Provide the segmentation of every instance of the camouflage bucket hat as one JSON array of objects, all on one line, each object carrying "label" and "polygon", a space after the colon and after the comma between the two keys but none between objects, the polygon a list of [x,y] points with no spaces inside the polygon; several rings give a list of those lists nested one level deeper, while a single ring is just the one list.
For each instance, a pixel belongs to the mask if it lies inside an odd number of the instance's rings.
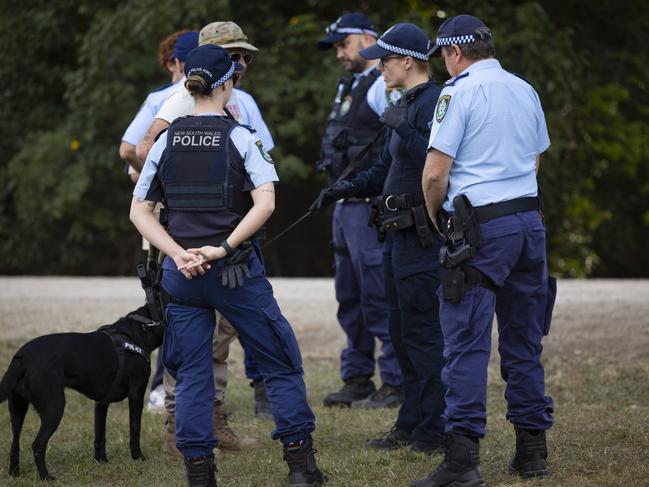
[{"label": "camouflage bucket hat", "polygon": [[224,48],[239,48],[251,51],[259,51],[256,47],[247,42],[248,38],[237,24],[231,21],[224,22],[214,22],[209,24],[202,28],[199,34],[199,45],[214,44]]}]

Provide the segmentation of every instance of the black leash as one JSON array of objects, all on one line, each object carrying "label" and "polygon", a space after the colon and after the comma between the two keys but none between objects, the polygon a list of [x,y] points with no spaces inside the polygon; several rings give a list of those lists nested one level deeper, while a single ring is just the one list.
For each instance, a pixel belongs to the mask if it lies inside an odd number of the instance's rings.
[{"label": "black leash", "polygon": [[[352,160],[345,168],[337,180],[326,188],[324,189],[328,189],[334,186],[341,181],[346,178],[354,171],[360,169],[360,162],[379,139],[384,132],[384,128],[380,128],[377,132],[372,141],[365,146],[363,148]],[[261,249],[268,247],[272,243],[287,233],[314,212],[310,208],[307,212],[281,232],[263,245]],[[317,198],[314,203],[317,201]]]}]

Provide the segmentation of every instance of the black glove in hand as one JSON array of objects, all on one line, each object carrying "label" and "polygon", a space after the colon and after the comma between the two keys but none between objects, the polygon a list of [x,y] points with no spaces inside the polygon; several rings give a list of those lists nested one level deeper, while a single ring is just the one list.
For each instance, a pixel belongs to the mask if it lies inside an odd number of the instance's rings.
[{"label": "black glove in hand", "polygon": [[309,207],[309,211],[314,213],[319,211],[328,204],[342,198],[353,196],[356,189],[353,183],[349,180],[343,180],[334,184],[333,186],[323,189],[315,202]]},{"label": "black glove in hand", "polygon": [[405,104],[404,106],[388,106],[381,117],[380,120],[383,124],[398,131],[398,133],[400,129],[407,128],[409,124],[408,125],[407,112],[408,108]]},{"label": "black glove in hand", "polygon": [[225,263],[221,277],[221,284],[230,288],[231,289],[238,287],[243,286],[244,282],[244,273],[246,277],[250,277],[250,270],[248,265],[248,261],[252,252],[255,249],[251,246],[243,250],[237,248],[232,255],[225,258],[224,263]]}]

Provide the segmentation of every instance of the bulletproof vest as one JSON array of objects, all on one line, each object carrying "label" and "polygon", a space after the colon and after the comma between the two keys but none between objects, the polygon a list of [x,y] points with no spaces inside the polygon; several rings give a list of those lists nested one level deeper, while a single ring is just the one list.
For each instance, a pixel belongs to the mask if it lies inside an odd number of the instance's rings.
[{"label": "bulletproof vest", "polygon": [[[422,165],[426,157],[425,152],[420,155],[421,160],[413,160],[402,138],[395,130],[391,130],[388,149],[391,157],[392,162],[384,183],[383,192],[384,195],[396,194],[407,194],[421,191]],[[408,120],[412,127],[416,127],[416,100],[419,95],[425,92],[431,83],[427,83],[403,95],[399,101],[397,106],[403,106],[404,104],[408,106]]]},{"label": "bulletproof vest", "polygon": [[[351,88],[354,78],[341,78],[338,85],[334,105],[328,119],[322,142],[320,167],[326,168],[332,180],[336,180],[350,162],[367,144],[371,142],[382,125],[377,114],[372,110],[367,101],[367,92],[381,74],[376,68],[362,78],[355,88]],[[363,159],[359,172],[369,167],[378,157],[382,145],[379,140]]]},{"label": "bulletproof vest", "polygon": [[233,230],[251,206],[250,185],[243,161],[230,138],[230,133],[239,124],[231,118],[212,116],[195,116],[176,119],[168,129],[167,144],[159,165],[158,174],[161,183],[167,216],[167,232],[183,247],[208,245],[216,245]]}]

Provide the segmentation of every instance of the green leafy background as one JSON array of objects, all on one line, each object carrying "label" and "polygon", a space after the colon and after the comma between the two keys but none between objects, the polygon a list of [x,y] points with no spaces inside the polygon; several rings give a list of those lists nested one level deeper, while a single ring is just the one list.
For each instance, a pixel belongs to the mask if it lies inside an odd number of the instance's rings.
[{"label": "green leafy background", "polygon": [[[550,264],[555,273],[564,276],[649,277],[649,50],[649,2],[639,1],[479,1],[451,2],[396,1],[392,2],[282,1],[253,2],[144,0],[124,1],[59,0],[55,2],[6,0],[0,8],[0,45],[4,46],[0,74],[0,274],[132,274],[135,263],[141,260],[140,239],[127,217],[132,187],[117,153],[121,135],[149,91],[168,81],[156,62],[159,40],[181,28],[197,29],[214,20],[235,20],[260,50],[244,81],[244,88],[254,94],[277,143],[273,155],[281,176],[277,208],[267,231],[271,236],[302,215],[325,181],[313,171],[323,127],[341,71],[332,53],[318,51],[315,46],[326,25],[344,11],[366,11],[380,31],[401,20],[417,23],[433,37],[443,18],[460,13],[474,13],[493,29],[498,57],[505,68],[525,76],[541,94],[553,145],[543,158],[540,180],[550,236]],[[330,215],[324,214],[310,218],[264,252],[270,274],[311,276],[331,274]],[[432,63],[436,79],[442,83],[448,77],[438,60]]]}]

